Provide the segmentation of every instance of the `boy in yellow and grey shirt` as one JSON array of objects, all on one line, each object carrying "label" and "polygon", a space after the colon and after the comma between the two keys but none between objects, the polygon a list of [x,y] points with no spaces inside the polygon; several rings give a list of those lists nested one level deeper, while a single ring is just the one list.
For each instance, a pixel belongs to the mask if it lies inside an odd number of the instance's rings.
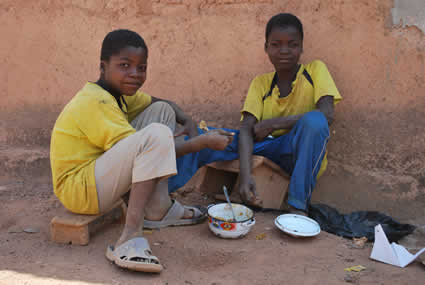
[{"label": "boy in yellow and grey shirt", "polygon": [[70,210],[77,213],[94,214],[101,212],[99,208],[95,177],[95,167],[96,159],[118,142],[137,131],[129,124],[134,118],[151,104],[151,96],[138,91],[132,96],[124,96],[125,104],[123,104],[124,112],[120,109],[113,96],[97,84],[88,82],[66,106],[56,121],[51,143],[53,147],[51,151],[52,166],[52,175],[55,193],[65,206]]},{"label": "boy in yellow and grey shirt", "polygon": [[[167,182],[169,177],[177,174],[176,157],[208,148],[223,150],[231,141],[234,135],[220,130],[198,135],[196,123],[173,102],[150,96],[139,91],[146,79],[148,49],[142,37],[133,31],[125,30],[116,30],[109,33],[102,43],[99,80],[95,83],[88,82],[64,108],[58,118],[52,132],[50,157],[54,192],[65,207],[74,213],[85,214],[94,214],[103,213],[125,194],[130,191],[128,206],[124,228],[115,244],[107,248],[106,257],[118,266],[134,270],[148,272],[160,272],[163,268],[157,257],[152,255],[148,242],[143,236],[143,227],[158,228],[174,225],[187,225],[199,223],[206,218],[206,210],[196,206],[183,206],[178,201],[170,199]],[[174,142],[174,137],[180,134],[188,134],[190,138],[183,142]],[[182,125],[181,131],[175,132],[176,122]]]}]

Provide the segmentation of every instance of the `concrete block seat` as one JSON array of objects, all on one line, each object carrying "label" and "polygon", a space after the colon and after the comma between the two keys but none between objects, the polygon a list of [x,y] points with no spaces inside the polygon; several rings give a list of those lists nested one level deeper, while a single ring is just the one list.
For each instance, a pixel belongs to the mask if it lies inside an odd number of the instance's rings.
[{"label": "concrete block seat", "polygon": [[61,209],[57,216],[52,219],[50,225],[51,239],[58,243],[85,245],[89,244],[90,235],[98,231],[106,225],[111,224],[115,222],[124,223],[126,215],[127,207],[123,200],[120,199],[107,211],[103,214],[95,215],[85,215],[75,214],[70,212],[64,208]]},{"label": "concrete block seat", "polygon": [[[253,155],[252,160],[252,174],[256,184],[256,192],[263,201],[263,208],[272,209],[284,209],[284,202],[285,196],[288,190],[289,182],[290,177],[277,165],[270,160],[262,156]],[[223,192],[223,184],[231,191],[230,198],[232,202],[241,203],[240,195],[237,190],[239,181],[239,160],[223,161],[211,163],[206,166],[206,172],[200,186],[200,191],[213,195],[216,199],[225,200]]]}]

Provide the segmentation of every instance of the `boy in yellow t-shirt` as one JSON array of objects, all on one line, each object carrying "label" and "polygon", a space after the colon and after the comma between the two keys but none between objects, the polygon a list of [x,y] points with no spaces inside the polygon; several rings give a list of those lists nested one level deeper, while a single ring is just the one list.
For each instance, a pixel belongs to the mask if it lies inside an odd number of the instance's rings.
[{"label": "boy in yellow t-shirt", "polygon": [[240,131],[225,129],[239,134],[231,144],[223,151],[217,151],[205,149],[195,154],[186,155],[177,160],[178,167],[186,171],[170,179],[172,188],[178,188],[188,181],[198,168],[215,161],[233,160],[239,157],[240,163],[240,176],[239,191],[244,202],[252,205],[261,206],[261,201],[256,195],[255,182],[251,176],[252,164],[252,154],[264,156],[276,163],[286,172],[291,175],[289,188],[288,203],[291,212],[306,215],[312,192],[315,186],[317,177],[322,174],[327,165],[326,154],[326,148],[329,137],[329,124],[333,122],[334,105],[342,99],[325,64],[318,59],[306,64],[300,64],[299,59],[303,49],[303,30],[301,22],[296,16],[289,14],[278,14],[270,19],[266,28],[265,50],[276,71],[257,76],[251,83],[242,111],[242,121]]},{"label": "boy in yellow t-shirt", "polygon": [[[130,191],[127,214],[124,229],[114,246],[108,246],[106,254],[107,258],[118,266],[138,271],[153,272],[160,272],[162,267],[158,259],[151,254],[148,242],[143,236],[143,227],[158,228],[173,225],[186,225],[200,222],[206,218],[206,212],[197,207],[184,206],[169,198],[167,178],[176,174],[176,158],[206,148],[222,150],[232,141],[233,135],[221,130],[199,135],[194,121],[188,116],[173,102],[153,97],[139,91],[146,79],[148,49],[142,37],[136,33],[128,30],[116,30],[107,35],[102,44],[99,80],[95,83],[88,82],[64,108],[56,121],[52,134],[50,154],[54,192],[65,207],[73,212],[83,214],[96,214],[106,211],[123,195]],[[181,143],[174,142],[174,134],[176,123],[180,123],[183,127],[181,133],[189,134],[189,139]]]},{"label": "boy in yellow t-shirt", "polygon": [[291,14],[279,14],[272,17],[267,24],[266,32],[265,50],[276,71],[258,76],[252,81],[242,111],[242,122],[239,136],[240,180],[239,191],[244,201],[256,204],[262,203],[256,199],[255,183],[251,175],[251,158],[253,153],[267,157],[276,163],[292,176],[289,187],[288,205],[292,212],[305,215],[316,181],[317,176],[322,174],[327,165],[326,154],[326,146],[329,139],[329,129],[328,125],[332,123],[334,114],[334,105],[342,99],[329,72],[323,62],[316,60],[306,64],[300,64],[299,59],[303,49],[303,28],[299,19]]}]

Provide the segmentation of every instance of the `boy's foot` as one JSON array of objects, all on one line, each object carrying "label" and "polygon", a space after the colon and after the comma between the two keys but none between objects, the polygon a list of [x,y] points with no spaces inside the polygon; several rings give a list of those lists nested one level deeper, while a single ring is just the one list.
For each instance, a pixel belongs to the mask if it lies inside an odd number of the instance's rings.
[{"label": "boy's foot", "polygon": [[205,220],[207,216],[207,209],[202,206],[185,206],[181,205],[178,201],[172,199],[172,204],[168,211],[161,220],[150,220],[145,218],[144,223],[144,228],[154,229],[161,228],[169,226],[173,226],[190,225],[197,224]]},{"label": "boy's foot", "polygon": [[159,261],[157,257],[152,254],[148,241],[142,237],[135,237],[117,246],[108,246],[106,253],[106,258],[120,267],[125,268],[136,271],[149,272],[159,273],[163,268]]},{"label": "boy's foot", "polygon": [[292,214],[294,214],[303,216],[307,217],[308,216],[306,212],[302,210],[296,208],[290,205],[288,205],[288,211]]}]

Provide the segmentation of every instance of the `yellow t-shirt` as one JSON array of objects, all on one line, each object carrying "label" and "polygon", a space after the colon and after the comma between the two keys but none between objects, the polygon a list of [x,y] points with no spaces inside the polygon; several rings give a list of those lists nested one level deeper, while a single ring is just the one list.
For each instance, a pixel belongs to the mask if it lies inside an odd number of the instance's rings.
[{"label": "yellow t-shirt", "polygon": [[54,193],[68,210],[76,213],[87,214],[95,214],[99,212],[94,170],[95,160],[119,141],[134,133],[135,129],[129,123],[151,103],[151,96],[138,91],[134,96],[123,96],[128,106],[128,111],[124,103],[122,105],[127,114],[123,113],[119,107],[115,98],[108,92],[96,84],[88,82],[64,108],[58,118],[52,131],[50,155]]},{"label": "yellow t-shirt", "polygon": [[[338,91],[332,78],[325,64],[319,60],[315,60],[310,63],[301,65],[295,79],[292,83],[292,92],[285,97],[279,98],[280,94],[279,89],[276,84],[271,95],[263,101],[263,97],[267,94],[270,89],[275,72],[268,73],[258,76],[252,81],[241,113],[247,112],[255,116],[258,121],[274,118],[302,114],[312,111],[317,109],[316,105],[320,98],[324,96],[329,95],[334,97],[334,104],[337,104],[342,98]],[[271,134],[275,137],[288,133],[290,129],[276,130]],[[322,174],[326,168],[327,164],[327,159],[325,154],[318,176]],[[313,86],[303,73],[305,68],[313,82]]]}]

